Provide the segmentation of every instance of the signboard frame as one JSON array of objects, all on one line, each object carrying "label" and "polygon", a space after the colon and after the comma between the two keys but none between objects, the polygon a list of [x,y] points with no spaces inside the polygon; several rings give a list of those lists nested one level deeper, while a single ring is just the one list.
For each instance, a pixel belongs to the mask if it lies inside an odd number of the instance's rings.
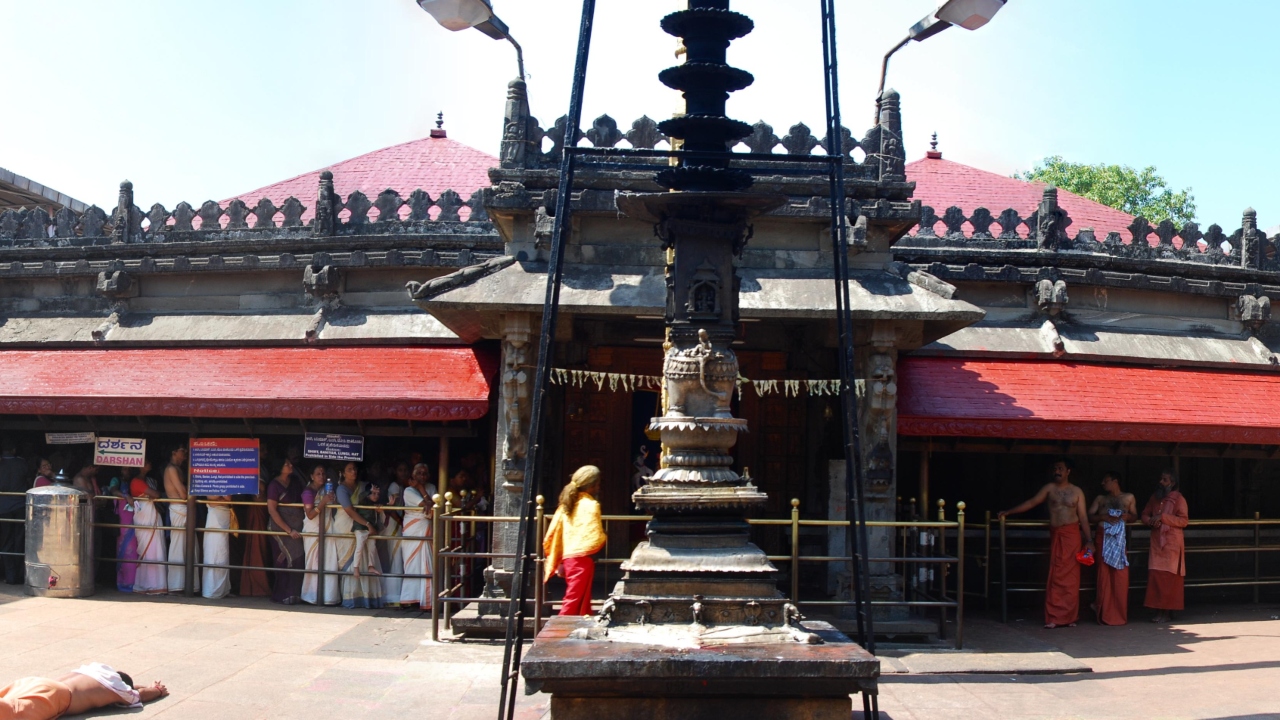
[{"label": "signboard frame", "polygon": [[189,442],[188,470],[190,477],[189,494],[193,496],[218,496],[244,494],[257,495],[261,469],[260,441],[256,438],[193,438]]},{"label": "signboard frame", "polygon": [[93,442],[94,448],[92,460],[92,465],[107,467],[143,467],[146,462],[146,448],[147,442],[145,438],[128,438],[96,437]]},{"label": "signboard frame", "polygon": [[309,459],[340,462],[363,462],[365,438],[359,435],[352,435],[306,432],[304,436],[303,457]]}]

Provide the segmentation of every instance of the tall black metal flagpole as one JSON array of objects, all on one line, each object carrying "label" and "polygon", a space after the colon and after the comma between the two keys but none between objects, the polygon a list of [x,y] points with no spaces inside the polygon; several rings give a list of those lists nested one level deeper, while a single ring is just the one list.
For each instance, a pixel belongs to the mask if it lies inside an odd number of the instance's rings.
[{"label": "tall black metal flagpole", "polygon": [[[840,359],[841,394],[844,425],[846,518],[849,523],[846,535],[846,545],[850,560],[850,591],[854,596],[859,643],[872,654],[876,651],[869,585],[868,541],[861,478],[862,461],[855,380],[856,376],[849,282],[843,135],[839,98],[839,82],[836,26],[834,0],[821,0],[821,6],[826,98],[828,151],[832,158],[829,177],[832,244]],[[864,717],[878,717],[878,697],[863,692]]]},{"label": "tall black metal flagpole", "polygon": [[559,181],[554,210],[555,216],[548,266],[536,372],[533,388],[529,442],[526,458],[510,602],[507,615],[499,720],[513,718],[524,638],[524,616],[529,594],[527,586],[536,558],[535,497],[541,485],[540,466],[545,415],[545,397],[552,366],[565,247],[572,229],[569,220],[575,161],[576,134],[581,125],[582,105],[596,4],[595,0],[584,0],[582,10],[570,103],[560,166]]}]

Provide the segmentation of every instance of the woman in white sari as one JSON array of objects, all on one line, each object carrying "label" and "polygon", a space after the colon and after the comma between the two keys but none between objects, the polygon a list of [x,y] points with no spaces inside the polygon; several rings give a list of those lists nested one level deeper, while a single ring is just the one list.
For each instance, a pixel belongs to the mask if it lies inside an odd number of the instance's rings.
[{"label": "woman in white sari", "polygon": [[210,496],[207,506],[206,530],[203,535],[203,558],[206,565],[202,572],[202,596],[209,599],[222,599],[230,594],[231,586],[229,569],[216,567],[230,565],[230,531],[235,528],[233,509],[228,503],[233,499],[229,496]]},{"label": "woman in white sari", "polygon": [[134,523],[139,526],[136,530],[136,541],[139,564],[133,587],[135,593],[150,594],[165,594],[167,590],[167,568],[161,564],[166,561],[166,544],[163,530],[150,528],[159,528],[163,524],[155,502],[161,495],[153,479],[146,477],[150,465],[145,465],[136,477],[131,480],[130,493],[135,500]]},{"label": "woman in white sari", "polygon": [[[437,487],[427,482],[429,470],[425,464],[419,464],[414,468],[409,487],[404,489],[404,522],[402,533],[401,555],[403,559],[403,571],[405,575],[429,576],[415,578],[407,577],[403,579],[400,600],[402,606],[418,605],[421,610],[430,610],[432,606],[430,595],[432,567],[431,561],[432,551],[431,533],[432,503]],[[428,538],[418,541],[414,538]]]},{"label": "woman in white sari", "polygon": [[331,499],[324,491],[326,472],[324,465],[316,465],[312,471],[310,484],[303,490],[302,499],[306,516],[302,529],[305,560],[305,568],[309,571],[304,576],[301,597],[303,601],[312,604],[334,605],[340,603],[339,579],[336,573],[338,567],[336,554],[332,547],[332,539],[326,539],[324,567],[326,571],[323,600],[318,599],[318,575],[316,571],[320,568],[319,559],[321,544],[316,536],[323,520],[326,533],[330,531],[331,515],[327,507]]},{"label": "woman in white sari", "polygon": [[[340,507],[335,512],[333,528],[339,568],[342,574],[342,603],[344,607],[375,609],[383,606],[382,589],[380,579],[381,569],[373,542],[368,539],[371,532],[376,533],[376,526],[373,520],[373,511],[358,511],[355,507],[365,500],[359,494],[359,471],[355,462],[349,462],[344,467],[336,495]],[[354,539],[340,536],[354,533]]]},{"label": "woman in white sari", "polygon": [[403,558],[400,550],[402,543],[400,536],[401,525],[400,520],[401,513],[395,509],[399,502],[404,488],[393,480],[387,488],[386,508],[379,514],[380,530],[379,534],[390,539],[377,540],[378,553],[384,572],[381,581],[385,605],[394,607],[399,606],[402,589],[402,578],[396,576],[403,574]]}]

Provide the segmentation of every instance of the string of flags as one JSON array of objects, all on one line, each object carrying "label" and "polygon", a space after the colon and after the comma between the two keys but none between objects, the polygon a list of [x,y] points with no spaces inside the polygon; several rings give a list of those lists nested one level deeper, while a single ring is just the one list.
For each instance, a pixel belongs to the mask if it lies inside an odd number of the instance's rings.
[{"label": "string of flags", "polygon": [[[594,385],[597,391],[603,391],[607,387],[610,392],[661,391],[663,380],[662,376],[653,376],[557,368],[553,368],[551,374],[551,384],[581,388]],[[815,397],[839,396],[841,387],[841,380],[752,380],[739,375],[737,382],[738,393],[740,398],[745,387],[750,386],[759,397],[779,393],[787,397],[797,397],[803,392]]]}]

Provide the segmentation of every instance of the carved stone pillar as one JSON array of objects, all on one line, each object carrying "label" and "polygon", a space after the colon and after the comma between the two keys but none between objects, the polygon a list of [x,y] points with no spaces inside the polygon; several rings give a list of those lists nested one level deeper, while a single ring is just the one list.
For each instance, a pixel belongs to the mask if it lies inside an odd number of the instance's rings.
[{"label": "carved stone pillar", "polygon": [[[519,516],[522,512],[520,505],[525,477],[524,466],[528,447],[527,436],[530,419],[533,373],[532,316],[522,313],[510,313],[503,316],[502,333],[502,366],[500,382],[496,446],[498,454],[494,493],[494,512],[496,516]],[[494,561],[485,571],[486,585],[484,592],[486,597],[505,598],[509,589],[514,560],[507,558]],[[493,553],[513,553],[517,544],[518,526],[514,523],[495,523],[493,529]],[[502,606],[496,603],[480,605],[480,615],[500,612]]]},{"label": "carved stone pillar", "polygon": [[[896,406],[897,398],[896,365],[897,361],[896,328],[893,323],[878,321],[872,326],[870,346],[858,349],[859,375],[862,381],[859,393],[864,482],[863,493],[868,521],[896,521]],[[871,563],[869,583],[872,600],[901,600],[903,589],[891,563]],[[868,556],[873,557],[893,557],[894,533],[891,528],[868,528]],[[905,609],[888,610],[888,617],[905,616]]]}]

